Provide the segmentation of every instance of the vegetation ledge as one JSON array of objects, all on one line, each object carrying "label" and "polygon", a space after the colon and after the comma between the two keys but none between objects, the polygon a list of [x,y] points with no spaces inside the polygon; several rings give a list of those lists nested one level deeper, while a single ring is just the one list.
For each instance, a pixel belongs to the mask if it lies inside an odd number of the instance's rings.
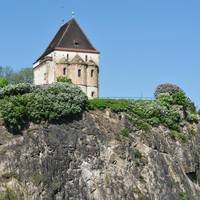
[{"label": "vegetation ledge", "polygon": [[155,90],[155,100],[123,100],[101,99],[88,100],[85,94],[77,87],[69,83],[62,82],[46,86],[35,86],[28,84],[9,85],[0,89],[0,113],[1,117],[0,134],[0,200],[51,200],[72,199],[83,200],[87,199],[106,200],[128,199],[133,200],[196,200],[200,199],[200,116],[193,103],[179,87],[171,84],[162,84]]}]

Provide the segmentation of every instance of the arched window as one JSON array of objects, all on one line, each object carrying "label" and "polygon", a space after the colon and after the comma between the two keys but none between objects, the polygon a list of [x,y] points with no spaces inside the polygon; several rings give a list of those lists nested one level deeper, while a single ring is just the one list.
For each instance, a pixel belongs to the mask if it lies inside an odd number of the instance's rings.
[{"label": "arched window", "polygon": [[88,56],[86,54],[85,56],[85,60],[87,63],[88,59]]},{"label": "arched window", "polygon": [[66,68],[63,68],[63,75],[66,75]]},{"label": "arched window", "polygon": [[81,77],[81,69],[78,69],[78,77]]},{"label": "arched window", "polygon": [[91,97],[94,97],[95,93],[93,90],[91,93]]},{"label": "arched window", "polygon": [[95,76],[94,75],[94,70],[92,68],[91,73],[91,77]]}]

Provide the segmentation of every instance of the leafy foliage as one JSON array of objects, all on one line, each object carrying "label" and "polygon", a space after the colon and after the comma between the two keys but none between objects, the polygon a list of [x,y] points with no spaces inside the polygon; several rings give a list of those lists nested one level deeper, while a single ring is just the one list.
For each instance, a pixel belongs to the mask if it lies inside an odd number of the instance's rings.
[{"label": "leafy foliage", "polygon": [[87,99],[86,95],[82,92],[80,88],[71,84],[65,83],[57,83],[44,88],[34,87],[28,84],[23,84],[23,88],[22,84],[11,86],[5,89],[3,94],[5,94],[0,97],[4,97],[0,103],[0,109],[1,115],[5,123],[9,130],[16,133],[21,131],[30,121],[35,122],[39,122],[43,120],[52,122],[57,121],[63,118],[71,116],[83,112]]},{"label": "leafy foliage", "polygon": [[19,96],[12,96],[4,98],[0,103],[0,108],[1,116],[3,119],[6,127],[11,131],[15,133],[17,133],[25,127],[27,123],[27,115],[26,108],[27,100],[25,96],[17,95]]},{"label": "leafy foliage", "polygon": [[19,84],[13,85],[9,85],[5,87],[0,89],[0,99],[1,99],[7,96],[22,95],[24,94],[33,92],[35,88],[36,87],[32,85],[27,83],[21,83]]},{"label": "leafy foliage", "polygon": [[127,111],[128,107],[128,106],[130,103],[130,101],[128,100],[121,100],[105,99],[92,99],[94,100],[90,100],[87,105],[87,109],[91,110],[100,109],[98,110],[103,110],[107,108],[109,108],[113,111],[116,112],[120,112]]},{"label": "leafy foliage", "polygon": [[31,68],[23,68],[19,71],[18,72],[14,71],[11,67],[6,67],[0,66],[0,77],[1,77],[5,78],[8,82],[10,84],[27,83],[32,83],[33,81],[33,69]]},{"label": "leafy foliage", "polygon": [[61,76],[57,78],[57,82],[61,82],[72,83],[72,80],[67,78],[68,77],[65,77]]},{"label": "leafy foliage", "polygon": [[[114,112],[124,112],[135,127],[139,130],[148,130],[153,126],[163,125],[176,132],[172,132],[171,136],[175,139],[182,137],[181,140],[184,140],[184,136],[179,135],[180,129],[180,123],[184,120],[192,124],[194,123],[198,123],[199,119],[195,106],[182,90],[174,93],[160,93],[155,100],[148,101],[146,100],[125,100],[99,99],[87,100],[87,96],[82,92],[80,88],[72,84],[64,82],[59,82],[54,84],[37,87],[27,83],[23,83],[15,85],[9,85],[1,89],[0,90],[0,112],[6,126],[13,132],[20,132],[30,122],[40,122],[42,121],[57,122],[68,117],[81,113],[84,109],[91,110],[99,109],[101,110],[110,109]],[[128,137],[129,132],[125,129],[122,133],[123,137]]]},{"label": "leafy foliage", "polygon": [[[172,94],[166,93],[162,93],[158,95],[156,99],[151,101],[143,100],[124,100],[98,99],[90,100],[87,106],[87,108],[92,110],[97,109],[103,110],[108,108],[115,112],[125,112],[132,123],[136,127],[140,130],[145,130],[145,131],[149,130],[153,126],[157,126],[161,124],[173,130],[179,131],[180,125],[181,120],[185,120],[191,123],[198,123],[198,116],[196,112],[196,108],[189,98],[187,97],[183,91],[179,91]],[[183,113],[183,117],[181,113]]]},{"label": "leafy foliage", "polygon": [[12,68],[7,66],[6,67],[0,66],[0,77],[2,77],[8,80],[9,83],[12,83],[10,82],[13,78],[12,79],[14,72]]},{"label": "leafy foliage", "polygon": [[157,87],[155,91],[154,96],[157,97],[161,94],[163,93],[176,94],[174,93],[179,92],[183,90],[178,86],[173,84],[167,83],[163,84],[161,84]]},{"label": "leafy foliage", "polygon": [[13,84],[24,83],[31,83],[29,84],[33,83],[33,69],[31,68],[23,68],[18,72],[14,72],[12,75],[12,79],[9,81]]},{"label": "leafy foliage", "polygon": [[27,112],[29,117],[31,121],[38,122],[45,120],[52,121],[56,121],[64,117],[81,113],[85,106],[87,99],[86,95],[81,91],[81,89],[76,86],[66,83],[58,83],[51,85],[46,89],[40,89],[34,90],[36,91],[32,93],[27,95],[28,100],[27,107]]},{"label": "leafy foliage", "polygon": [[2,88],[8,85],[8,82],[6,78],[0,77],[0,88]]}]

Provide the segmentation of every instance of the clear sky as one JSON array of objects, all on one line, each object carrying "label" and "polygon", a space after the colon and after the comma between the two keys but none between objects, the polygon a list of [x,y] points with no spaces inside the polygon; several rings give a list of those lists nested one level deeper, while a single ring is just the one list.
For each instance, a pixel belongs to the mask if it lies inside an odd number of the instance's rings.
[{"label": "clear sky", "polygon": [[29,67],[44,50],[62,23],[62,20],[69,21],[72,11],[75,11],[77,20],[93,44],[101,53],[100,80],[100,95],[106,97],[138,97],[142,96],[151,97],[157,85],[164,82],[172,82],[182,87],[185,91],[195,102],[200,108],[200,4],[200,0],[0,0],[0,65],[6,66],[10,66],[17,70],[23,67]]}]

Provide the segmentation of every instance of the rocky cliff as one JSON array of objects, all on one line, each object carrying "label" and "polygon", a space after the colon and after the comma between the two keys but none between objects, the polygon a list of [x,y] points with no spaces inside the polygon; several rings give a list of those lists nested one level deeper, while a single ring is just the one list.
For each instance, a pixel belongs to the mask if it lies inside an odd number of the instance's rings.
[{"label": "rocky cliff", "polygon": [[198,124],[191,128],[190,126],[182,123],[182,129],[186,137],[179,140],[166,128],[161,126],[146,131],[138,130],[127,120],[125,115],[121,114],[117,114],[107,111],[95,111],[85,112],[78,118],[58,124],[49,124],[45,123],[39,125],[33,124],[20,135],[15,135],[11,134],[2,126],[0,126],[0,199],[54,200],[69,199],[73,200],[92,199],[99,200],[138,199],[143,200],[147,199],[156,200],[183,200],[192,199],[196,200],[200,199],[200,189],[199,185],[200,181],[200,136]]}]

